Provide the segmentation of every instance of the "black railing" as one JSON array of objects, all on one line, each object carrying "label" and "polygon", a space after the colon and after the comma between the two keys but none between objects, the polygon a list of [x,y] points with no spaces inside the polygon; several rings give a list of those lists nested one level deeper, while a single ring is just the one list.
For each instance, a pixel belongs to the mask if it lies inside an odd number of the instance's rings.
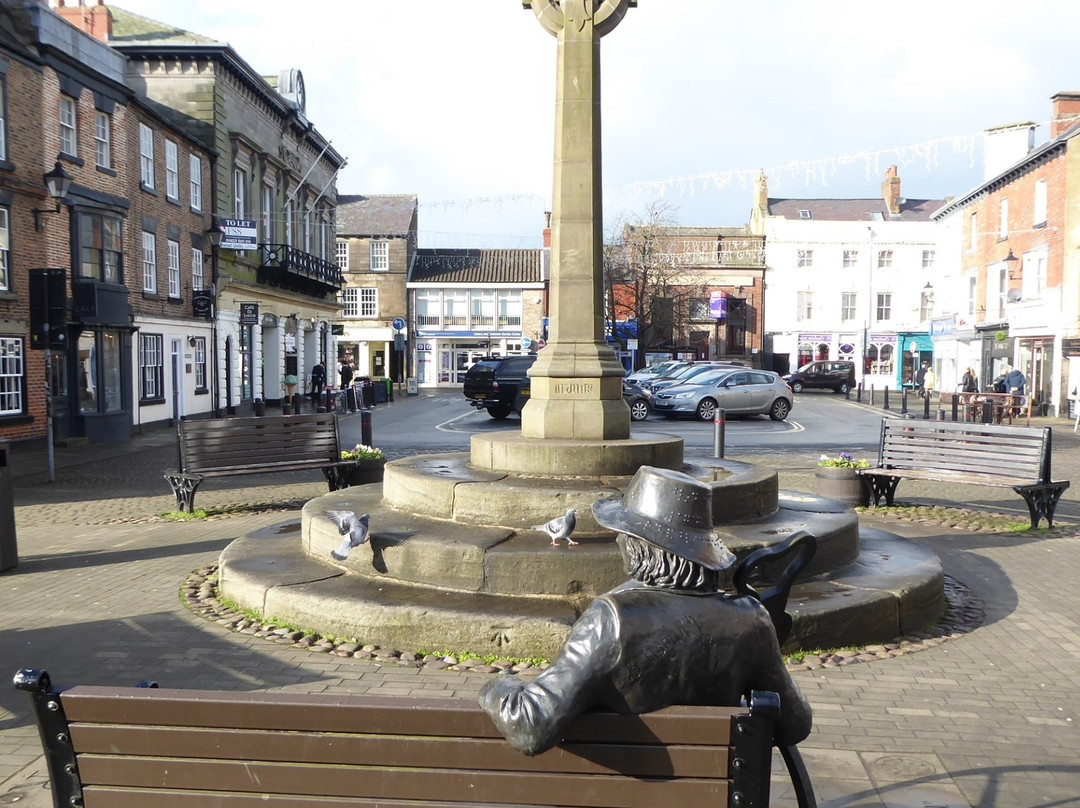
[{"label": "black railing", "polygon": [[345,283],[344,278],[337,265],[288,244],[260,244],[261,263],[260,272],[264,274],[267,280],[275,285],[305,287],[316,283],[324,292],[340,290]]}]

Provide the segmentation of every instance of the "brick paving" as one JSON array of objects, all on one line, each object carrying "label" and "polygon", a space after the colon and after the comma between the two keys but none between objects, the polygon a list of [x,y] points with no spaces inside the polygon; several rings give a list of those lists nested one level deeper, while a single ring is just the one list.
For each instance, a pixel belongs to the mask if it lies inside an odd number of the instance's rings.
[{"label": "brick paving", "polygon": [[[320,473],[302,473],[210,481],[198,492],[200,508],[262,502],[273,507],[202,521],[171,523],[152,519],[174,505],[160,472],[174,462],[172,430],[148,429],[123,446],[57,449],[56,483],[46,483],[42,447],[13,447],[9,471],[13,479],[20,565],[0,575],[0,655],[12,674],[19,667],[45,667],[59,683],[131,684],[149,678],[169,687],[397,695],[430,694],[474,699],[485,675],[465,672],[435,671],[329,656],[230,631],[192,615],[181,603],[179,589],[190,571],[213,562],[229,541],[259,529],[298,519],[297,504],[326,492]],[[866,518],[868,522],[934,548],[949,572],[984,600],[986,623],[974,632],[911,655],[795,674],[815,709],[814,733],[801,746],[822,806],[931,806],[1003,808],[1080,805],[1080,588],[1074,584],[1080,553],[1080,503],[1080,442],[1067,421],[1049,420],[1055,428],[1054,476],[1075,481],[1059,509],[1058,522],[1067,526],[1048,535],[964,533],[939,526]],[[44,808],[51,805],[40,745],[24,693],[0,687],[0,804]],[[1023,502],[1009,490],[904,484],[899,492],[908,502],[922,499],[1023,513]],[[812,465],[773,458],[785,489],[812,490]],[[773,805],[794,805],[778,780]]]}]

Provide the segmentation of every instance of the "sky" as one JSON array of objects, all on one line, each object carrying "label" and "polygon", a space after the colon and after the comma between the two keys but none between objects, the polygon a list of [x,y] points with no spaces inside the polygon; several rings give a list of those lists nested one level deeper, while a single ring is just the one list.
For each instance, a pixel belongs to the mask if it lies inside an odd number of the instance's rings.
[{"label": "sky", "polygon": [[[719,0],[642,0],[601,43],[604,229],[645,216],[651,204],[664,201],[678,225],[732,227],[747,224],[756,174],[765,169],[772,198],[877,198],[886,168],[898,164],[903,197],[938,200],[961,194],[982,182],[982,136],[987,128],[1028,121],[1038,124],[1036,144],[1046,141],[1053,94],[1080,89],[1075,41],[1080,31],[1080,3],[1063,0],[912,0],[891,4],[842,0],[730,2]],[[338,194],[416,194],[421,248],[524,248],[540,246],[545,211],[551,209],[556,41],[517,0],[184,0],[117,0],[109,4],[229,43],[257,72],[267,75],[298,67],[305,77],[308,118],[348,162],[338,177]]]}]

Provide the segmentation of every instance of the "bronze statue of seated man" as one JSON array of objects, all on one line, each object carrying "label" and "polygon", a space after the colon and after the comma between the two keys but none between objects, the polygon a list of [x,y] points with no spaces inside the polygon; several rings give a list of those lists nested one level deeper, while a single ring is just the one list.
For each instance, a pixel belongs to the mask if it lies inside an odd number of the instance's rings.
[{"label": "bronze statue of seated man", "polygon": [[719,589],[720,575],[737,561],[712,529],[711,487],[679,472],[644,466],[635,475],[622,498],[597,500],[592,509],[598,523],[617,532],[630,580],[593,601],[577,621],[552,665],[528,682],[515,676],[504,676],[484,684],[478,700],[504,736],[518,750],[534,756],[554,746],[577,717],[594,706],[624,713],[646,713],[674,704],[736,706],[754,690],[774,691],[780,695],[781,709],[775,744],[794,745],[810,734],[812,710],[787,672],[769,611],[753,596],[726,594]]}]

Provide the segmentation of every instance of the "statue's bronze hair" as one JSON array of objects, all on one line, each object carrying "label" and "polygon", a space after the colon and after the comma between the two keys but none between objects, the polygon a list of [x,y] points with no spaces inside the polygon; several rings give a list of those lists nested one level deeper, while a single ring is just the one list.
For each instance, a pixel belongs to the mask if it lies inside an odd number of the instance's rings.
[{"label": "statue's bronze hair", "polygon": [[647,585],[671,589],[680,589],[705,592],[716,592],[719,586],[719,573],[693,561],[681,557],[637,537],[625,533],[619,535],[618,542],[630,577]]}]

